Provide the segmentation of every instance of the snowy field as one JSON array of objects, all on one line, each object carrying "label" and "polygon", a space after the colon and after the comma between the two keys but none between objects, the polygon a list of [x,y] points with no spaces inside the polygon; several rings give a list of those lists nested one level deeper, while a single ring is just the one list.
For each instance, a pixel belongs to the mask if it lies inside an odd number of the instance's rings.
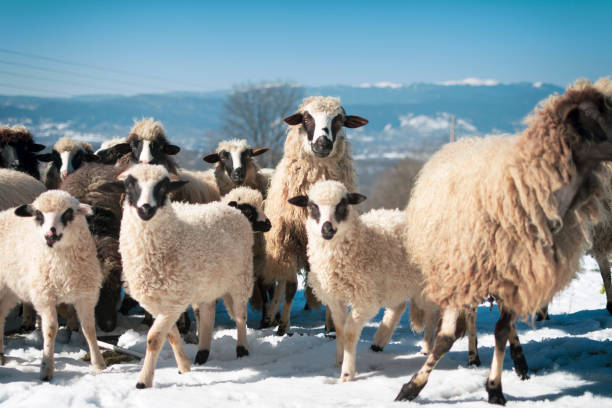
[{"label": "snowy field", "polygon": [[[49,384],[38,381],[42,342],[39,332],[5,338],[6,365],[0,368],[0,405],[10,407],[168,407],[197,406],[224,407],[230,406],[273,407],[393,407],[422,405],[429,406],[490,407],[484,387],[494,348],[493,328],[498,315],[496,307],[491,313],[488,306],[481,306],[478,311],[479,352],[483,365],[479,368],[467,367],[467,338],[459,340],[442,360],[417,400],[409,403],[393,403],[394,399],[401,387],[422,364],[425,357],[419,354],[421,338],[411,332],[406,312],[390,343],[382,353],[372,353],[369,348],[382,313],[365,328],[358,346],[356,382],[338,383],[340,371],[334,364],[335,340],[323,335],[323,311],[304,311],[303,291],[299,291],[292,314],[292,336],[276,337],[273,330],[248,330],[250,357],[235,359],[235,330],[223,308],[217,310],[217,329],[214,336],[210,358],[205,366],[193,366],[190,373],[179,375],[168,343],[159,356],[153,389],[137,390],[135,386],[141,362],[125,363],[111,366],[98,375],[91,375],[89,365],[80,359],[85,355],[86,346],[81,336],[75,334],[69,344],[56,344],[55,377]],[[605,309],[605,296],[600,293],[602,282],[593,260],[585,258],[583,270],[566,290],[555,298],[550,308],[551,320],[531,326],[520,322],[518,328],[532,379],[521,382],[514,373],[508,351],[504,363],[503,388],[509,407],[612,407],[612,318]],[[135,324],[137,317],[121,319],[124,333],[118,345],[145,353],[146,328]],[[187,350],[192,362],[197,350],[195,345],[187,344]],[[250,314],[249,327],[257,326],[258,315]]]}]

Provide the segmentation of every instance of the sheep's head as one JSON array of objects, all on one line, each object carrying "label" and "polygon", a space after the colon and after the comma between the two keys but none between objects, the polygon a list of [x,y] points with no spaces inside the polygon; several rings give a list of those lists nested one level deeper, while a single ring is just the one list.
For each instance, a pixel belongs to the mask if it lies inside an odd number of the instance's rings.
[{"label": "sheep's head", "polygon": [[251,165],[252,157],[258,156],[268,151],[268,148],[257,148],[253,149],[249,147],[245,139],[239,140],[234,139],[229,141],[222,141],[219,145],[215,153],[204,156],[203,160],[209,163],[215,163],[223,169],[234,184],[239,186],[244,183],[249,166]]},{"label": "sheep's head", "polygon": [[306,228],[309,236],[316,236],[320,235],[326,240],[330,240],[335,236],[343,236],[348,229],[348,224],[346,221],[349,217],[350,210],[349,205],[355,205],[364,201],[366,197],[358,193],[350,193],[343,184],[337,181],[328,180],[326,181],[320,181],[314,184],[309,191],[307,196],[298,196],[288,199],[289,203],[301,207],[308,208],[308,218],[306,222]]},{"label": "sheep's head", "polygon": [[[90,206],[86,204],[82,204],[75,198],[66,192],[59,190],[50,190],[43,193],[31,204],[25,204],[15,209],[15,215],[22,217],[33,217],[35,222],[40,228],[41,235],[47,246],[52,248],[64,245],[69,245],[72,241],[70,238],[70,231],[78,217],[84,217],[93,213]],[[84,218],[80,227],[88,231]],[[75,239],[79,239],[78,235]]]},{"label": "sheep's head", "polygon": [[305,151],[311,151],[316,156],[320,158],[328,157],[333,152],[336,140],[341,137],[344,137],[344,127],[353,128],[357,128],[365,125],[369,122],[360,116],[347,115],[338,98],[320,97],[314,97],[306,98],[296,113],[284,119],[287,124],[294,126],[302,126],[305,135],[304,146]]},{"label": "sheep's head", "polygon": [[85,142],[77,142],[70,138],[61,138],[55,144],[51,153],[38,155],[38,160],[46,162],[51,162],[51,166],[48,171],[57,171],[62,180],[70,174],[80,168],[84,163],[89,162],[99,161],[99,158],[94,154],[90,145]]},{"label": "sheep's head", "polygon": [[131,147],[132,161],[145,164],[166,164],[168,156],[177,154],[181,149],[177,146],[170,144],[166,138],[165,132],[160,121],[156,121],[152,118],[148,118],[134,123],[127,141]]},{"label": "sheep's head", "polygon": [[103,142],[101,146],[95,153],[95,154],[99,159],[101,163],[114,165],[122,157],[126,154],[131,153],[132,149],[130,144],[126,142],[126,139],[118,138]]},{"label": "sheep's head", "polygon": [[188,182],[184,181],[171,181],[168,173],[164,166],[140,164],[132,167],[119,175],[118,179],[123,182],[118,184],[120,186],[110,184],[105,186],[102,190],[110,190],[118,187],[124,189],[128,204],[136,210],[138,215],[142,220],[147,221],[151,219],[156,214],[157,210],[163,207],[169,203],[169,193],[178,189]]},{"label": "sheep's head", "polygon": [[239,187],[232,190],[223,197],[222,201],[230,206],[238,209],[245,215],[252,225],[253,231],[258,232],[267,232],[271,229],[271,225],[270,221],[263,211],[263,198],[261,193],[257,190],[246,187]]},{"label": "sheep's head", "polygon": [[40,174],[38,168],[38,157],[37,153],[44,149],[44,145],[34,143],[31,133],[24,126],[15,126],[11,127],[0,127],[0,167],[13,169],[27,173],[39,180]]}]

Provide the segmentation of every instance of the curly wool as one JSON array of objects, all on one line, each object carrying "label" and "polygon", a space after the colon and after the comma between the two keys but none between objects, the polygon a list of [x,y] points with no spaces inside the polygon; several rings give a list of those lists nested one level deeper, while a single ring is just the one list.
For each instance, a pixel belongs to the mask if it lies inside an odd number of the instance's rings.
[{"label": "curly wool", "polygon": [[25,173],[13,170],[5,169],[0,169],[0,211],[1,211],[24,204],[32,203],[34,199],[46,190],[45,186],[39,181]]},{"label": "curly wool", "polygon": [[[286,202],[289,198],[299,195],[306,195],[311,186],[319,180],[336,180],[341,182],[351,191],[356,191],[355,178],[349,142],[346,138],[344,128],[338,131],[332,154],[325,158],[318,158],[310,151],[303,151],[303,141],[307,136],[302,125],[289,126],[284,149],[284,155],[277,167],[272,178],[265,203],[265,208],[272,225],[271,230],[265,234],[268,257],[268,269],[271,275],[294,282],[296,279],[297,257],[305,260],[307,239],[304,222],[306,215],[305,209],[294,206]],[[338,98],[316,96],[305,99],[298,111],[345,113]]]},{"label": "curly wool", "polygon": [[68,137],[64,137],[59,139],[55,144],[53,148],[55,150],[59,153],[66,152],[71,152],[75,151],[80,148],[81,149],[88,153],[93,153],[93,149],[89,143],[80,141],[76,141]]},{"label": "curly wool", "polygon": [[134,124],[130,131],[130,134],[127,140],[129,142],[134,139],[144,140],[155,141],[159,140],[167,142],[166,135],[165,131],[161,122],[160,121],[156,121],[151,117],[147,118],[142,118],[140,121],[134,120]]},{"label": "curly wool", "polygon": [[[489,137],[482,139],[465,139],[445,146],[426,163],[419,175],[406,210],[407,235],[406,242],[426,278],[425,292],[441,307],[476,306],[491,294],[518,315],[525,317],[534,313],[568,283],[578,268],[578,262],[588,242],[587,221],[596,219],[599,214],[603,187],[597,176],[587,180],[577,196],[585,198],[560,218],[554,193],[577,176],[571,153],[580,141],[578,137],[561,122],[558,112],[595,92],[590,86],[583,89],[570,89],[563,95],[553,96],[544,101],[527,120],[529,126],[523,133],[510,137]],[[593,173],[598,175],[603,169],[601,165]]]},{"label": "curly wool", "polygon": [[0,144],[15,144],[21,142],[32,142],[33,138],[29,130],[24,126],[20,125],[16,125],[11,127],[7,126],[0,127]]}]

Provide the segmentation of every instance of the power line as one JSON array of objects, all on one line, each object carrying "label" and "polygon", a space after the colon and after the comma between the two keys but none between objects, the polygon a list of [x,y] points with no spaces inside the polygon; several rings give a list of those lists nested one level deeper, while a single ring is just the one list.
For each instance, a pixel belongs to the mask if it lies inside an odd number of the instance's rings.
[{"label": "power line", "polygon": [[0,83],[0,87],[5,87],[15,89],[22,91],[39,92],[47,93],[56,96],[54,95],[60,94],[67,97],[68,97],[72,96],[63,92],[53,91],[45,89],[38,88],[26,87],[19,85],[18,86],[11,84],[4,83]]},{"label": "power line", "polygon": [[45,56],[35,54],[16,51],[3,48],[0,48],[0,52],[32,58],[36,58],[62,64],[85,67],[86,68],[107,72],[112,72],[120,74],[133,76],[141,78],[148,78],[166,82],[172,82],[186,86],[200,88],[202,85],[191,84],[184,82],[152,75],[150,75],[105,67],[71,61]]},{"label": "power line", "polygon": [[143,88],[153,89],[157,91],[168,92],[171,90],[162,88],[152,87],[148,85],[144,85],[134,84],[133,82],[123,81],[118,79],[106,78],[72,71],[66,70],[62,70],[50,68],[44,68],[28,64],[9,61],[0,60],[0,63],[13,66],[26,68],[40,71],[45,72],[49,72],[69,75],[76,76],[87,79],[91,79],[99,81],[108,82],[114,82],[118,84],[126,85],[136,89]]}]

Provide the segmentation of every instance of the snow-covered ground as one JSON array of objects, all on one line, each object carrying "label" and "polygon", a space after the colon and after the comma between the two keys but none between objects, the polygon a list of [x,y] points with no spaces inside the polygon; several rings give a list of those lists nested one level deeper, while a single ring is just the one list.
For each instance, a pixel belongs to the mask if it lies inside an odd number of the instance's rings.
[{"label": "snow-covered ground", "polygon": [[[152,389],[137,390],[135,386],[141,362],[114,365],[97,375],[91,375],[89,365],[81,360],[86,348],[82,337],[74,336],[69,344],[56,344],[55,377],[49,384],[38,381],[42,342],[39,332],[5,339],[6,366],[0,367],[0,405],[14,407],[180,407],[184,406],[319,407],[393,407],[419,405],[438,406],[450,404],[467,407],[489,407],[484,384],[491,361],[494,343],[492,331],[499,312],[483,305],[478,311],[479,350],[483,365],[479,368],[467,367],[467,338],[461,339],[442,360],[417,400],[409,403],[393,403],[400,388],[423,363],[424,357],[419,352],[421,337],[411,332],[406,313],[389,344],[382,353],[374,353],[368,350],[382,313],[364,329],[358,348],[356,382],[338,383],[339,369],[334,363],[335,340],[323,335],[323,311],[303,311],[304,299],[300,290],[292,314],[292,336],[276,337],[273,330],[248,330],[250,357],[235,359],[235,330],[223,308],[217,309],[217,325],[209,361],[203,366],[193,366],[190,373],[179,375],[171,350],[167,344],[160,355]],[[583,270],[566,290],[557,296],[550,307],[551,321],[531,325],[520,323],[518,328],[532,378],[521,382],[512,370],[512,363],[507,352],[503,375],[503,389],[510,407],[612,407],[612,318],[605,309],[605,296],[600,293],[602,280],[593,261],[586,257]],[[137,351],[145,352],[145,327],[137,326],[121,335],[119,344]],[[249,327],[256,327],[258,320],[256,313],[249,316]],[[192,360],[196,353],[196,345],[188,344],[187,351]],[[134,326],[135,318],[121,320],[124,327]]]}]

